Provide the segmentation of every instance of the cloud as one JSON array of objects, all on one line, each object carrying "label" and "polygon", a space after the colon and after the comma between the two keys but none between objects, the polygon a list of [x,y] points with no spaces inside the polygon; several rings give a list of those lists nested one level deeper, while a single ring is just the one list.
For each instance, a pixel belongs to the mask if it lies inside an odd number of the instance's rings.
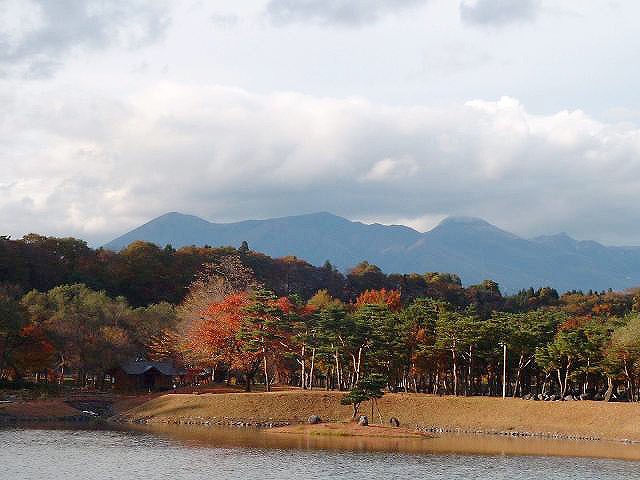
[{"label": "cloud", "polygon": [[48,77],[64,62],[67,55],[79,50],[96,50],[116,46],[124,48],[136,48],[160,38],[168,22],[164,0],[155,1],[135,0],[86,1],[82,0],[4,0],[0,5],[0,74],[19,73],[29,77]]},{"label": "cloud", "polygon": [[398,159],[392,158],[385,158],[375,163],[370,169],[362,178],[363,181],[373,181],[382,182],[395,181],[404,178],[409,178],[418,171],[418,166],[412,157],[403,157]]},{"label": "cloud", "polygon": [[384,15],[395,13],[410,7],[426,3],[426,0],[270,0],[267,6],[267,14],[276,25],[281,25],[302,22],[307,22],[325,25],[332,25],[355,26],[372,23]]},{"label": "cloud", "polygon": [[211,15],[211,20],[213,24],[217,27],[222,28],[230,28],[234,27],[238,25],[240,21],[240,16],[236,14],[231,14],[215,13]]},{"label": "cloud", "polygon": [[580,110],[562,111],[549,115],[533,115],[516,99],[505,97],[496,101],[476,100],[446,108],[379,105],[362,98],[323,98],[289,92],[264,95],[226,86],[198,86],[167,82],[156,84],[124,100],[100,96],[91,91],[21,89],[0,113],[0,156],[3,173],[0,182],[0,224],[6,234],[19,235],[30,231],[87,238],[95,243],[103,242],[164,212],[177,210],[220,221],[267,217],[328,210],[350,218],[425,225],[448,214],[480,216],[517,233],[528,235],[566,231],[580,238],[593,238],[612,243],[640,243],[640,219],[634,207],[640,187],[640,128],[629,123],[601,123]]},{"label": "cloud", "polygon": [[460,16],[464,22],[472,25],[489,26],[503,26],[508,24],[525,22],[534,20],[539,12],[541,5],[539,0],[462,0],[460,4]]}]

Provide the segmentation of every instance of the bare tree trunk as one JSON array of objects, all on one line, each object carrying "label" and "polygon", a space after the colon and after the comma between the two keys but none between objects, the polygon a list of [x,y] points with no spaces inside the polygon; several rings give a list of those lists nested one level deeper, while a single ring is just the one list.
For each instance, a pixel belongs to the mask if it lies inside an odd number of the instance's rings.
[{"label": "bare tree trunk", "polygon": [[472,347],[470,344],[469,348],[468,359],[468,368],[466,385],[467,385],[465,393],[465,396],[471,394],[472,388],[471,382],[472,380]]},{"label": "bare tree trunk", "polygon": [[451,348],[452,356],[453,378],[453,391],[454,397],[458,395],[457,387],[458,387],[457,361],[455,348],[453,348],[452,350]]},{"label": "bare tree trunk", "polygon": [[301,383],[300,385],[302,389],[306,389],[306,373],[305,366],[306,368],[305,361],[305,346],[303,343],[301,350],[301,358],[300,362],[301,368]]},{"label": "bare tree trunk", "polygon": [[353,371],[351,375],[350,384],[350,388],[354,388],[356,381],[356,377],[355,377],[357,370],[357,363],[355,354],[351,354],[352,361],[353,367]]},{"label": "bare tree trunk", "polygon": [[64,382],[65,366],[65,359],[64,354],[60,354],[60,362],[59,364],[60,368],[60,372],[59,385],[63,386]]},{"label": "bare tree trunk", "polygon": [[264,346],[263,346],[262,350],[263,356],[263,364],[265,383],[265,389],[266,393],[271,391],[270,386],[270,384],[268,372],[268,368],[266,350]]},{"label": "bare tree trunk", "polygon": [[336,370],[337,388],[339,391],[342,390],[342,384],[340,367],[339,360],[338,350],[336,348],[335,353]]},{"label": "bare tree trunk", "polygon": [[311,366],[310,367],[309,377],[308,386],[309,390],[312,390],[313,386],[313,380],[315,361],[315,355],[316,349],[312,348]]},{"label": "bare tree trunk", "polygon": [[[377,410],[380,422],[381,424],[385,423],[383,421],[383,417],[382,417],[380,409],[378,404],[377,399],[374,398],[374,402],[376,409]],[[372,415],[373,417],[373,414]]]},{"label": "bare tree trunk", "polygon": [[567,363],[565,372],[564,379],[562,379],[561,370],[560,368],[557,369],[557,373],[560,389],[560,395],[562,400],[566,396],[568,384],[568,378],[570,373],[570,369],[572,365],[571,359]]},{"label": "bare tree trunk", "polygon": [[519,390],[522,391],[522,377],[524,369],[531,363],[532,359],[531,357],[525,362],[524,354],[521,354],[519,360],[515,386],[513,395],[514,399],[517,395]]},{"label": "bare tree trunk", "polygon": [[604,401],[609,402],[611,399],[613,393],[614,387],[613,377],[607,376],[608,386],[607,390],[604,396]]},{"label": "bare tree trunk", "polygon": [[589,391],[590,387],[590,356],[587,361],[587,370],[585,376],[584,391],[582,392],[586,394]]}]

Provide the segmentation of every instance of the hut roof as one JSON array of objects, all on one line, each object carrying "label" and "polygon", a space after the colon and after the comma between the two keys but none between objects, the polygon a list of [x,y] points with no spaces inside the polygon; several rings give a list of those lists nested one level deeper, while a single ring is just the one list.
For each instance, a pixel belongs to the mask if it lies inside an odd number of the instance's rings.
[{"label": "hut roof", "polygon": [[134,360],[121,364],[120,366],[125,373],[129,375],[141,375],[149,371],[154,369],[164,375],[171,376],[178,376],[187,374],[184,370],[176,368],[172,362],[160,362],[150,361]]}]

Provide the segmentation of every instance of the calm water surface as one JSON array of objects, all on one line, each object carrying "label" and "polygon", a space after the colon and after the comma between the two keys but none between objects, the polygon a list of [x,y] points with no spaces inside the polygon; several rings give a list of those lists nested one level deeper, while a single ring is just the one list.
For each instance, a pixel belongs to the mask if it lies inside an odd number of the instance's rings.
[{"label": "calm water surface", "polygon": [[343,443],[340,438],[324,439],[302,439],[297,436],[284,437],[256,432],[227,432],[210,428],[204,433],[170,435],[166,432],[98,430],[0,429],[0,478],[9,480],[32,479],[120,479],[255,479],[368,479],[373,478],[466,479],[485,478],[493,480],[544,479],[640,479],[640,463],[631,461],[556,456],[482,455],[446,453],[429,448],[429,443],[422,443],[421,451],[398,451],[393,443],[384,448],[378,445]]}]

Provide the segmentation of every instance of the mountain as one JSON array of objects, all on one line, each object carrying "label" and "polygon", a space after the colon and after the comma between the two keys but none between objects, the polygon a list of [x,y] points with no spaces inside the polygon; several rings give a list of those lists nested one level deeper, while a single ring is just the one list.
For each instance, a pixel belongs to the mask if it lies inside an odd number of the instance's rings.
[{"label": "mountain", "polygon": [[619,290],[640,285],[640,247],[608,247],[593,241],[577,241],[564,233],[525,239],[503,230],[481,219],[465,217],[449,217],[430,231],[422,233],[405,226],[372,224],[351,221],[326,212],[262,220],[252,220],[233,223],[212,223],[195,216],[173,212],[161,216],[119,237],[104,246],[108,249],[119,250],[136,240],[150,241],[161,246],[169,244],[177,248],[188,245],[239,246],[245,240],[252,249],[276,257],[294,255],[318,266],[328,260],[344,271],[365,259],[377,265],[384,271],[401,273],[438,271],[458,273],[466,285],[489,279],[497,281],[506,292],[529,287],[552,286],[561,291],[574,289]]}]

